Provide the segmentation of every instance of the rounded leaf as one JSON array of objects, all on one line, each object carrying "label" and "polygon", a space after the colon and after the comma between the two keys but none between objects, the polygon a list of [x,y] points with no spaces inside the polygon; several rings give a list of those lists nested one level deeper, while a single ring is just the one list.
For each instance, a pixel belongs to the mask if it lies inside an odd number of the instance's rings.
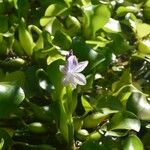
[{"label": "rounded leaf", "polygon": [[138,119],[134,114],[128,111],[124,111],[122,112],[116,113],[112,118],[110,121],[110,124],[108,126],[108,130],[134,130],[138,132],[139,132],[140,128],[141,125],[139,120]]},{"label": "rounded leaf", "polygon": [[146,95],[141,94],[143,93],[134,92],[129,98],[126,105],[127,109],[127,110],[131,111],[137,115],[139,119],[140,118],[142,120],[148,120],[146,121],[150,120],[150,105],[148,101],[145,96]]},{"label": "rounded leaf", "polygon": [[138,46],[138,50],[142,53],[146,54],[150,54],[150,40],[148,39],[146,40],[140,41]]},{"label": "rounded leaf", "polygon": [[143,144],[142,143],[139,138],[135,135],[132,134],[131,136],[130,134],[124,142],[123,146],[123,150],[144,150]]},{"label": "rounded leaf", "polygon": [[50,6],[46,9],[45,13],[45,16],[52,16],[50,17],[54,16],[57,16],[63,13],[67,8],[61,4],[53,4],[49,5]]},{"label": "rounded leaf", "polygon": [[17,107],[23,100],[25,97],[25,95],[23,89],[15,85],[14,85],[7,83],[0,83],[0,117],[3,117],[9,114],[14,111]]}]

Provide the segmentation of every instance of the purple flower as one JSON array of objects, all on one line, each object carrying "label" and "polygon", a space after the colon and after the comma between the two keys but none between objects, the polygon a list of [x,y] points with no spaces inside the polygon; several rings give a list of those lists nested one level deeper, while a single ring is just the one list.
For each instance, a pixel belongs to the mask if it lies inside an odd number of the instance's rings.
[{"label": "purple flower", "polygon": [[70,84],[71,84],[73,88],[76,88],[77,84],[80,85],[84,85],[86,84],[86,80],[85,76],[81,73],[79,72],[82,72],[88,64],[88,61],[78,62],[77,58],[76,57],[76,56],[71,53],[72,54],[67,56],[69,57],[66,57],[67,61],[67,64],[65,65],[60,65],[59,70],[60,68],[60,71],[64,74],[63,83],[66,86]]}]

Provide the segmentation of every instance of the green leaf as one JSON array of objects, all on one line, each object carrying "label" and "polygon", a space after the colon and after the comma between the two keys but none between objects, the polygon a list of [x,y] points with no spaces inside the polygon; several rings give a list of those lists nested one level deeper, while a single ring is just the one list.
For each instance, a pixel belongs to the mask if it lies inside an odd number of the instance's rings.
[{"label": "green leaf", "polygon": [[49,65],[55,61],[59,59],[64,59],[64,58],[61,54],[60,56],[60,52],[59,52],[55,49],[51,49],[53,50],[50,50],[48,54],[50,55],[47,57],[47,65]]},{"label": "green leaf", "polygon": [[136,23],[136,29],[138,38],[142,38],[150,34],[150,25],[145,23]]},{"label": "green leaf", "polygon": [[3,33],[8,31],[8,17],[3,15],[2,17],[0,14],[0,24],[1,22],[0,28],[0,32]]},{"label": "green leaf", "polygon": [[109,95],[105,96],[105,94],[103,97],[97,100],[96,105],[96,109],[104,112],[108,114],[116,113],[117,112],[121,110],[122,110],[122,104],[118,98],[114,96]]},{"label": "green leaf", "polygon": [[142,138],[142,142],[146,150],[147,149],[148,149],[150,145],[149,138],[150,140],[150,130],[147,130],[147,131]]},{"label": "green leaf", "polygon": [[83,141],[87,139],[89,135],[89,132],[87,130],[83,129],[79,129],[76,134],[77,139]]},{"label": "green leaf", "polygon": [[59,66],[65,63],[64,62],[64,61],[60,59],[57,60],[53,62],[49,65],[47,67],[47,73],[50,80],[53,85],[54,85],[56,93],[58,93],[55,95],[60,96],[61,93],[63,88],[62,79],[63,76],[59,69]]},{"label": "green leaf", "polygon": [[130,149],[135,150],[144,150],[144,148],[142,143],[138,137],[136,135],[132,134],[128,136],[124,141],[123,146],[123,150],[132,150]]},{"label": "green leaf", "polygon": [[85,23],[84,21],[84,27],[85,31],[84,31],[87,38],[91,37],[89,36],[95,37],[95,35],[96,31],[100,29],[108,22],[111,15],[110,11],[107,5],[92,5],[88,6],[84,6],[83,8],[84,18]]},{"label": "green leaf", "polygon": [[8,133],[4,130],[0,128],[0,150],[6,150],[7,149],[11,146],[12,140]]},{"label": "green leaf", "polygon": [[107,118],[108,118],[108,117],[110,113],[108,112],[96,112],[91,114],[90,114],[83,119],[83,126],[86,128],[95,128],[97,126],[103,121]]},{"label": "green leaf", "polygon": [[71,36],[74,36],[79,33],[80,29],[81,29],[81,25],[79,21],[76,17],[69,15],[65,20],[65,24],[66,28],[65,32]]},{"label": "green leaf", "polygon": [[57,3],[55,4],[48,5],[50,6],[46,9],[45,14],[46,17],[52,17],[61,15],[63,12],[67,10],[67,7],[66,6],[62,4]]},{"label": "green leaf", "polygon": [[4,145],[4,140],[3,137],[0,141],[0,150],[2,150],[2,149]]},{"label": "green leaf", "polygon": [[79,60],[88,60],[89,62],[89,64],[87,68],[85,69],[88,70],[90,68],[92,70],[94,69],[99,65],[105,60],[104,56],[100,54],[96,51],[94,50],[85,43],[82,39],[76,37],[74,38],[73,39],[73,43],[72,41],[71,49],[73,49],[73,53],[77,56],[78,59],[79,57]]},{"label": "green leaf", "polygon": [[[46,25],[45,28],[45,30],[49,32],[50,34],[54,35],[57,30],[62,30],[63,32],[63,26],[59,20],[55,17],[52,17],[48,19],[42,18],[44,19],[40,20],[40,22],[42,26]],[[49,23],[48,21],[49,19]]]},{"label": "green leaf", "polygon": [[36,71],[36,75],[39,81],[39,85],[42,89],[48,91],[46,92],[50,92],[52,88],[53,88],[51,83],[50,82],[48,78],[48,76],[44,70],[43,69],[39,69]]},{"label": "green leaf", "polygon": [[58,30],[58,31],[55,32],[54,39],[52,40],[53,44],[61,48],[62,49],[69,49],[69,48],[71,45],[71,39],[69,35],[68,35],[64,32]]},{"label": "green leaf", "polygon": [[105,136],[118,137],[123,137],[127,135],[128,134],[128,130],[124,131],[123,129],[122,131],[116,130],[112,131],[114,130],[110,130],[111,131],[107,131],[105,134]]},{"label": "green leaf", "polygon": [[26,80],[24,89],[26,94],[26,97],[32,97],[38,94],[39,94],[38,83],[36,77],[35,79],[36,75],[37,67],[35,66],[31,66],[29,67],[25,70],[25,74]]},{"label": "green leaf", "polygon": [[99,144],[99,143],[92,140],[87,140],[87,141],[83,143],[79,149],[80,150],[93,150],[91,149],[96,150],[109,150],[107,148],[102,145]]},{"label": "green leaf", "polygon": [[123,16],[128,13],[136,13],[140,10],[136,7],[132,6],[125,6],[127,7],[123,6],[121,6],[116,10],[117,16]]},{"label": "green leaf", "polygon": [[136,116],[132,113],[127,111],[122,111],[124,112],[119,112],[115,114],[114,115],[110,121],[110,123],[108,125],[108,130],[114,130],[112,131],[117,130],[134,130],[138,132],[139,132],[141,124],[140,123],[140,122]]},{"label": "green leaf", "polygon": [[132,48],[129,44],[129,42],[127,38],[122,33],[118,32],[119,33],[111,33],[110,36],[111,40],[109,44],[107,44],[108,46],[108,51],[110,51],[106,53],[108,53],[112,52],[116,55],[122,54],[120,55],[127,53]]},{"label": "green leaf", "polygon": [[59,105],[60,113],[60,117],[59,115],[60,119],[59,117],[60,122],[59,125],[60,131],[62,134],[66,142],[69,142],[69,136],[68,121],[69,118],[62,103],[61,101],[60,103],[60,107]]},{"label": "green leaf", "polygon": [[25,96],[23,89],[15,85],[9,84],[10,83],[5,83],[1,82],[0,85],[0,117],[5,117],[5,116],[10,114],[10,113],[14,112],[14,111],[23,100],[24,100]]},{"label": "green leaf", "polygon": [[138,44],[138,51],[141,53],[146,54],[150,54],[150,39],[145,39],[147,40],[140,41]]},{"label": "green leaf", "polygon": [[114,19],[110,18],[108,22],[104,25],[103,30],[109,33],[114,33],[121,32],[121,27],[119,21]]},{"label": "green leaf", "polygon": [[125,0],[125,2],[137,3],[141,3],[142,2],[143,3],[147,0]]},{"label": "green leaf", "polygon": [[81,100],[82,104],[86,112],[92,111],[93,109],[93,108],[90,104],[83,95],[81,98]]},{"label": "green leaf", "polygon": [[52,17],[42,17],[40,20],[40,24],[41,26],[45,26],[51,21]]},{"label": "green leaf", "polygon": [[115,94],[116,92],[116,94],[126,86],[131,84],[132,82],[131,73],[127,70],[125,71],[124,71],[119,81],[114,82],[112,86],[112,89]]},{"label": "green leaf", "polygon": [[150,0],[147,0],[144,5],[146,7],[150,7]]},{"label": "green leaf", "polygon": [[144,120],[145,120],[149,121],[150,119],[150,104],[145,95],[141,93],[137,92],[133,92],[131,96],[129,98],[126,105],[127,109],[128,110],[136,114],[137,115],[139,119]]},{"label": "green leaf", "polygon": [[20,0],[17,0],[17,5],[16,6],[19,16],[19,17],[23,17],[26,18],[29,12],[30,4],[28,0],[22,0],[24,1]]},{"label": "green leaf", "polygon": [[19,86],[22,87],[24,87],[25,83],[25,75],[23,71],[18,71],[20,70],[9,73],[6,73],[4,81],[7,82],[13,82]]}]

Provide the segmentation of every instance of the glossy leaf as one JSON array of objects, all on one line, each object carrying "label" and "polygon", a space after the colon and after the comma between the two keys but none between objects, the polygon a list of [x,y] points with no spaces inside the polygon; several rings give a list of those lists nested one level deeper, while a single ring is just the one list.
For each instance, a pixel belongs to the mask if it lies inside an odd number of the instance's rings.
[{"label": "glossy leaf", "polygon": [[107,32],[112,33],[121,32],[121,27],[119,21],[114,19],[110,18],[108,22],[104,25],[103,30]]},{"label": "glossy leaf", "polygon": [[129,135],[126,139],[125,141],[124,139],[123,150],[132,150],[130,149],[135,150],[144,150],[143,144],[142,143],[139,138],[135,135]]},{"label": "glossy leaf", "polygon": [[13,112],[14,112],[14,111],[23,100],[24,100],[25,96],[23,89],[15,85],[7,83],[2,83],[1,81],[0,86],[0,117],[4,117],[8,115]]},{"label": "glossy leaf", "polygon": [[130,112],[131,111],[137,115],[139,119],[144,120],[150,120],[150,106],[149,102],[144,94],[138,92],[134,92],[129,98],[127,102],[127,108]]},{"label": "glossy leaf", "polygon": [[102,122],[108,117],[110,113],[106,111],[107,112],[97,112],[90,114],[83,119],[83,126],[86,128],[93,128],[97,126]]},{"label": "glossy leaf", "polygon": [[87,38],[92,35],[94,37],[97,30],[101,29],[108,21],[110,17],[111,13],[110,15],[110,11],[107,5],[100,5],[94,6],[90,5],[92,6],[87,6],[83,7],[84,17],[85,23],[84,21],[85,30],[85,34]]},{"label": "glossy leaf", "polygon": [[108,130],[134,130],[138,132],[140,129],[141,124],[137,117],[132,113],[127,111],[122,111],[124,112],[119,112],[115,114],[114,115],[110,121],[110,123],[108,125]]},{"label": "glossy leaf", "polygon": [[90,149],[99,150],[107,150],[107,148],[102,145],[99,145],[98,142],[90,141],[92,140],[88,140],[84,143],[83,143],[79,150],[92,150]]}]

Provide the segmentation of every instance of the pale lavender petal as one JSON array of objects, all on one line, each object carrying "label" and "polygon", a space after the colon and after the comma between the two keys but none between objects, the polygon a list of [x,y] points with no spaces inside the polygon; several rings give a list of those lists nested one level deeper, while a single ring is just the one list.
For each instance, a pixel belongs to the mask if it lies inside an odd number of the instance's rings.
[{"label": "pale lavender petal", "polygon": [[80,73],[75,73],[73,74],[74,76],[74,82],[80,85],[85,85],[86,83],[86,79],[84,75]]},{"label": "pale lavender petal", "polygon": [[72,74],[71,73],[67,73],[64,77],[63,79],[63,83],[64,85],[68,85],[72,83],[73,82],[74,84],[74,78]]},{"label": "pale lavender petal", "polygon": [[77,56],[71,55],[73,56],[68,57],[67,62],[68,72],[71,72],[74,67],[78,65],[78,61],[76,57]]},{"label": "pale lavender petal", "polygon": [[64,85],[68,85],[70,82],[70,76],[69,76],[66,74],[63,79],[63,83]]},{"label": "pale lavender petal", "polygon": [[60,71],[65,74],[67,73],[67,69],[66,66],[62,65],[60,65],[59,68]]},{"label": "pale lavender petal", "polygon": [[78,72],[78,73],[84,70],[87,65],[88,65],[88,61],[82,61],[84,62],[79,62],[73,69],[74,72]]}]

